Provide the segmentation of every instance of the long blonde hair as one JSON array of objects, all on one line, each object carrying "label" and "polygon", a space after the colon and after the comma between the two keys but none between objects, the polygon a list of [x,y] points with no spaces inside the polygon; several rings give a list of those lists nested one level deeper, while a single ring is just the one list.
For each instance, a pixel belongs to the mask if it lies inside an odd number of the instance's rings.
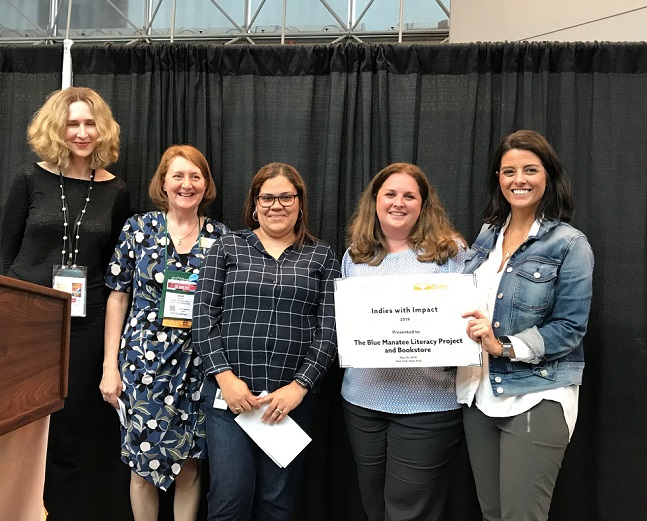
[{"label": "long blonde hair", "polygon": [[90,157],[90,167],[95,169],[104,168],[118,159],[119,153],[119,141],[120,127],[113,118],[111,109],[98,93],[91,88],[83,87],[70,87],[66,89],[56,91],[50,94],[43,106],[35,113],[28,127],[27,133],[28,141],[33,151],[43,160],[64,170],[69,166],[70,151],[65,142],[65,135],[69,113],[69,108],[72,103],[80,101],[87,103],[91,110],[98,133],[97,145]]},{"label": "long blonde hair", "polygon": [[460,246],[464,246],[465,242],[461,235],[454,229],[437,193],[420,168],[410,163],[392,163],[373,177],[361,195],[357,208],[350,222],[348,234],[349,255],[354,263],[365,263],[371,265],[379,265],[388,253],[387,242],[376,214],[376,196],[385,181],[393,174],[402,173],[410,175],[417,183],[422,199],[421,211],[418,219],[409,234],[408,242],[417,255],[418,260],[422,262],[434,262],[441,265],[458,254]]}]

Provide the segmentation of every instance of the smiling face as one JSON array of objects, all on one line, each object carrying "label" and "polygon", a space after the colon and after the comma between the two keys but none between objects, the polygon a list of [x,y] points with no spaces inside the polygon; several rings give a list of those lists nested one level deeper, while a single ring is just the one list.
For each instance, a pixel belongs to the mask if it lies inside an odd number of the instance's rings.
[{"label": "smiling face", "polygon": [[163,190],[167,193],[169,211],[182,211],[193,210],[197,211],[205,192],[206,182],[201,170],[192,162],[181,156],[176,156],[169,162],[167,171],[164,178]]},{"label": "smiling face", "polygon": [[376,212],[382,231],[387,239],[406,239],[417,222],[420,215],[422,204],[422,198],[418,184],[412,176],[406,173],[395,173],[388,177],[377,192],[376,199]]},{"label": "smiling face", "polygon": [[531,151],[519,149],[511,149],[502,156],[498,177],[502,194],[511,206],[513,211],[520,210],[535,213],[546,191],[546,171],[539,157]]},{"label": "smiling face", "polygon": [[[255,208],[259,224],[261,231],[270,237],[275,238],[283,238],[295,234],[294,230],[299,214],[301,207],[301,203],[297,196],[291,206],[282,206],[279,201],[275,199],[269,208],[265,208],[260,205],[257,197]],[[258,196],[270,196],[277,197],[281,195],[296,195],[297,191],[294,185],[283,175],[278,175],[265,181],[261,186],[259,192]]]},{"label": "smiling face", "polygon": [[84,101],[76,101],[69,105],[67,124],[65,132],[65,142],[72,156],[79,158],[89,158],[96,148],[99,135],[95,122],[94,116],[88,103]]}]

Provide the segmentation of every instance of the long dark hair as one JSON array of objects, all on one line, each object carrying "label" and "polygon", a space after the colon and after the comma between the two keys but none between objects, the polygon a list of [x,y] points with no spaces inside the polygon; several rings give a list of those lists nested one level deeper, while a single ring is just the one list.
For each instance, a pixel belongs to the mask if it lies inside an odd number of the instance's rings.
[{"label": "long dark hair", "polygon": [[546,172],[546,188],[535,215],[537,219],[553,219],[569,222],[573,214],[574,208],[574,202],[565,169],[554,150],[543,135],[531,130],[519,130],[506,136],[501,142],[495,152],[489,169],[487,182],[489,197],[489,203],[484,213],[484,222],[499,226],[503,225],[511,210],[510,205],[503,195],[499,183],[499,171],[503,155],[513,149],[530,151],[539,158]]}]

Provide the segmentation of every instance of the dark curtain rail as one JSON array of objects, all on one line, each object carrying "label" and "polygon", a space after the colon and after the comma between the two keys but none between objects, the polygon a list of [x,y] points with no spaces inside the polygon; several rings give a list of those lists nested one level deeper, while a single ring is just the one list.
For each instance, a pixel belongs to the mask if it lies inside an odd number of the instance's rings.
[{"label": "dark curtain rail", "polygon": [[[646,42],[621,43],[599,42],[522,42],[515,43],[437,44],[360,44],[348,43],[333,45],[320,44],[306,45],[230,45],[179,43],[94,44],[78,43],[71,48],[76,70],[91,70],[97,74],[124,74],[158,70],[159,65],[179,71],[204,71],[212,74],[276,76],[325,75],[335,72],[365,72],[382,70],[399,74],[448,74],[534,72],[619,73],[643,73],[647,71]],[[55,45],[26,46],[3,45],[0,54],[0,72],[47,73],[59,73],[63,46]]]},{"label": "dark curtain rail", "polygon": [[[121,157],[110,169],[128,182],[136,212],[151,208],[146,189],[163,150],[172,143],[190,143],[204,152],[212,168],[219,195],[209,213],[234,228],[242,226],[241,211],[249,181],[261,165],[272,160],[292,162],[307,180],[312,231],[335,246],[340,256],[344,252],[346,227],[360,193],[372,175],[392,161],[419,163],[437,189],[456,226],[470,241],[476,236],[485,202],[485,177],[491,152],[504,134],[519,128],[531,128],[546,134],[569,170],[576,201],[575,225],[587,234],[596,255],[594,302],[585,346],[587,366],[580,394],[580,415],[556,488],[550,521],[641,520],[647,510],[645,431],[647,424],[647,379],[644,374],[647,351],[645,344],[647,205],[647,46],[643,43],[595,43],[522,43],[401,45],[225,46],[202,44],[75,45],[72,49],[76,85],[92,86],[108,100],[122,129]],[[322,390],[302,490],[295,515],[295,521],[361,521],[363,516],[339,403],[340,369],[333,368]],[[10,205],[4,194],[19,164],[35,160],[25,141],[25,127],[48,93],[60,87],[61,46],[0,46],[0,137],[4,146],[0,161],[0,205]],[[465,453],[461,455],[446,515],[447,521],[477,521],[479,516]],[[127,485],[107,473],[106,480],[119,490],[108,506],[95,493],[105,519],[128,519]],[[162,514],[171,519],[168,504]]]}]

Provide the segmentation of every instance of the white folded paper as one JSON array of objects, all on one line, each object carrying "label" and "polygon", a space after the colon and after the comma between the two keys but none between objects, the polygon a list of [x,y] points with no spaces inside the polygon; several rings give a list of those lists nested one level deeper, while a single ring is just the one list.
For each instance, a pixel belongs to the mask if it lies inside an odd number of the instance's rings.
[{"label": "white folded paper", "polygon": [[238,414],[235,420],[239,425],[252,439],[279,467],[284,468],[310,443],[311,439],[294,420],[287,416],[281,421],[272,425],[262,422],[261,418],[269,404],[258,409]]},{"label": "white folded paper", "polygon": [[120,422],[122,426],[126,427],[126,407],[124,401],[119,397],[117,398],[119,407],[120,408],[116,409]]}]

